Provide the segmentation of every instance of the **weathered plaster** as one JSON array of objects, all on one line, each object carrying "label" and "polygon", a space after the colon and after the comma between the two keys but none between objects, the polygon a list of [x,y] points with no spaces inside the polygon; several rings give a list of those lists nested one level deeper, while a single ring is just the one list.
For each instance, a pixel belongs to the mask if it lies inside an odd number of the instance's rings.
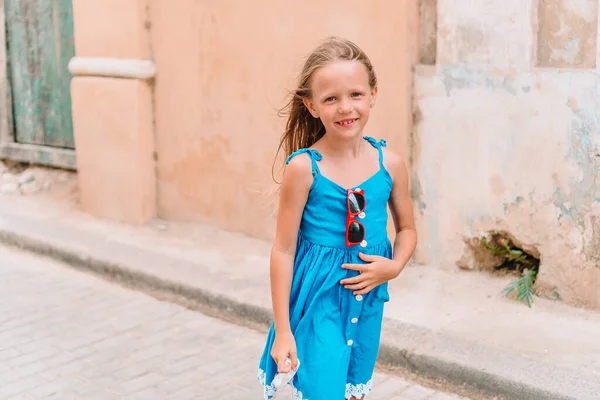
[{"label": "weathered plaster", "polygon": [[436,60],[438,64],[456,64],[493,65],[499,69],[514,69],[521,70],[530,68],[532,64],[533,49],[535,48],[535,32],[537,32],[537,0],[438,0],[437,56]]},{"label": "weathered plaster", "polygon": [[541,0],[539,6],[539,21],[537,62],[539,66],[561,68],[594,68],[596,64],[596,52],[598,28],[598,0]]},{"label": "weathered plaster", "polygon": [[433,65],[436,63],[437,41],[437,0],[419,0],[419,26],[420,30],[419,43],[419,63],[429,65]]},{"label": "weathered plaster", "polygon": [[416,204],[421,238],[418,259],[452,268],[465,252],[465,240],[492,230],[504,230],[514,235],[518,240],[539,249],[542,261],[538,278],[538,291],[547,293],[556,287],[563,299],[573,304],[600,307],[600,286],[591,284],[600,280],[600,270],[598,266],[600,223],[600,138],[598,134],[600,126],[600,76],[593,72],[557,71],[538,71],[507,76],[491,68],[474,68],[442,66],[437,69],[420,66],[415,77],[415,105],[422,116],[415,129],[419,152],[414,157],[415,186],[419,188]]}]

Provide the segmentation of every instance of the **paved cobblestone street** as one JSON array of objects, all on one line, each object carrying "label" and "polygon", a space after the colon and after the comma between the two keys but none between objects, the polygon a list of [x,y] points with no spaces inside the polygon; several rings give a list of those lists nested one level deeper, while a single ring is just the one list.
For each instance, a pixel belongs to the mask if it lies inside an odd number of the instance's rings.
[{"label": "paved cobblestone street", "polygon": [[[54,399],[61,400],[84,399],[179,399],[261,399],[261,389],[256,380],[257,361],[263,345],[264,335],[253,330],[221,321],[77,271],[50,260],[0,246],[0,399]],[[397,377],[379,373],[376,377],[374,393],[369,399],[448,400],[460,397],[431,390]]]}]

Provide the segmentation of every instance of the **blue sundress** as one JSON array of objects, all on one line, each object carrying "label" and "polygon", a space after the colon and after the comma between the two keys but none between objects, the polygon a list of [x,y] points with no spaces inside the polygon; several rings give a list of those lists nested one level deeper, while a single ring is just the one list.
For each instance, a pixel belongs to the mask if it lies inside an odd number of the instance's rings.
[{"label": "blue sundress", "polygon": [[[315,149],[301,149],[292,154],[285,163],[300,154],[307,154],[312,160],[313,180],[303,214],[298,236],[290,297],[290,325],[296,341],[298,357],[301,364],[291,384],[294,400],[337,400],[363,397],[372,390],[372,378],[379,346],[384,303],[389,301],[388,283],[381,284],[365,295],[353,295],[352,291],[340,284],[341,279],[358,275],[357,271],[342,268],[343,263],[365,263],[358,256],[359,252],[392,258],[392,247],[387,235],[387,205],[392,187],[392,178],[384,166],[382,149],[386,144],[384,140],[377,141],[370,137],[364,137],[379,152],[379,170],[364,182],[352,188],[342,187],[321,174],[318,165],[323,156]],[[359,220],[365,228],[365,239],[359,244],[348,247],[346,243],[347,189],[363,190],[366,203],[364,212]],[[272,381],[277,372],[277,366],[270,354],[275,336],[274,327],[272,323],[259,365],[258,378],[264,388],[264,399],[270,399],[276,394]]]}]

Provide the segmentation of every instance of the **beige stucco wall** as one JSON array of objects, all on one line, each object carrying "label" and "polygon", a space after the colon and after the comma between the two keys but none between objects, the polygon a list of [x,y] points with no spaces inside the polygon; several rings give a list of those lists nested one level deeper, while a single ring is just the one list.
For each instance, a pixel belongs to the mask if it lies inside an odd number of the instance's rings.
[{"label": "beige stucco wall", "polygon": [[104,0],[100,1],[72,0],[75,21],[74,30],[76,53],[77,57],[103,57],[144,59],[151,57],[150,37],[148,33],[150,26],[148,22],[149,5],[147,0]]},{"label": "beige stucco wall", "polygon": [[[93,215],[136,224],[144,223],[157,215],[154,131],[153,122],[153,84],[148,81],[111,76],[77,76],[72,80],[71,87],[74,134],[77,158],[79,189],[82,208]],[[113,61],[122,59],[139,60],[151,58],[148,12],[147,0],[104,0],[100,2],[73,0],[76,57]],[[85,65],[95,71],[106,69],[106,63],[98,64],[90,60]],[[111,71],[118,72],[119,66]]]},{"label": "beige stucco wall", "polygon": [[141,224],[156,216],[156,184],[154,170],[153,152],[151,87],[148,83],[137,80],[91,77],[77,77],[72,80],[71,91],[73,102],[73,115],[75,139],[77,151],[78,180],[81,204],[84,210],[94,215],[135,224]]},{"label": "beige stucco wall", "polygon": [[155,89],[156,142],[158,157],[158,203],[160,216],[169,219],[203,221],[263,238],[271,238],[274,231],[274,205],[277,199],[270,194],[275,188],[271,178],[271,167],[285,120],[277,117],[277,109],[283,105],[288,89],[293,87],[305,57],[325,36],[338,35],[354,40],[370,55],[379,77],[381,93],[366,134],[386,138],[391,146],[408,157],[411,123],[411,64],[416,56],[417,0],[394,2],[370,2],[350,0],[288,2],[265,0],[259,3],[240,0],[219,2],[184,0],[173,2],[155,0],[151,2],[152,46],[158,70]]}]

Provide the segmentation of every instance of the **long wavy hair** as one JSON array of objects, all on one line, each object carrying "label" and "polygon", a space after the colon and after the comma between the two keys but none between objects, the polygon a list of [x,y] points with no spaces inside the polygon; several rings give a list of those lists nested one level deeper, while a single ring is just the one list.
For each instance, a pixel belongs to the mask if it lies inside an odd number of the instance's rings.
[{"label": "long wavy hair", "polygon": [[311,147],[316,142],[325,135],[325,128],[320,119],[312,116],[303,101],[312,97],[311,86],[311,81],[315,72],[327,64],[339,60],[360,62],[365,66],[368,73],[370,89],[374,89],[377,85],[377,78],[372,64],[365,52],[350,40],[337,37],[329,37],[310,54],[306,60],[299,79],[297,88],[291,92],[289,102],[280,111],[280,115],[287,115],[288,117],[284,133],[281,137],[274,163],[273,168],[281,150],[285,153],[286,158],[299,149]]}]

